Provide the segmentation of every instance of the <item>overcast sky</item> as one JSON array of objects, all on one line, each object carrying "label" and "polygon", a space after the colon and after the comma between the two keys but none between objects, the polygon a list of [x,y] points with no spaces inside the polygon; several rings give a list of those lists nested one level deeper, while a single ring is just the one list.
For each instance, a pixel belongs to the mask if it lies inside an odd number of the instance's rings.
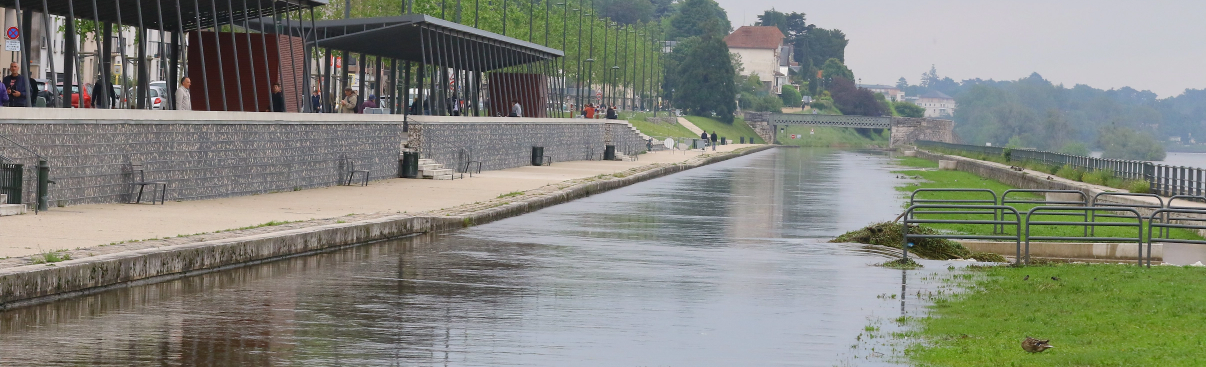
[{"label": "overcast sky", "polygon": [[850,41],[846,51],[846,63],[865,84],[894,84],[902,75],[913,85],[933,63],[940,74],[958,81],[971,78],[1015,80],[1036,72],[1052,82],[1070,87],[1079,83],[1106,90],[1126,86],[1141,90],[1151,90],[1162,98],[1180,94],[1185,88],[1206,89],[1206,1],[1030,0],[913,0],[909,1],[837,0],[717,0],[726,10],[735,27],[754,23],[763,10],[774,8],[783,12],[804,12],[809,23],[842,30]]}]

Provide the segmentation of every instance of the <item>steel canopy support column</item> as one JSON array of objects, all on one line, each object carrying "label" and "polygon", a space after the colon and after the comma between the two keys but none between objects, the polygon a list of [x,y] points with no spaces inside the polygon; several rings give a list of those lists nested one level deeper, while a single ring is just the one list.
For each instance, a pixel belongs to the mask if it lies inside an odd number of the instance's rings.
[{"label": "steel canopy support column", "polygon": [[16,0],[15,4],[17,20],[21,23],[24,30],[20,32],[19,41],[21,45],[20,58],[21,69],[26,81],[24,90],[18,91],[26,98],[26,107],[33,107],[36,102],[36,96],[30,94],[34,77],[30,67],[30,47],[31,45],[30,38],[32,18],[32,13],[24,10],[21,5],[20,0]]},{"label": "steel canopy support column", "polygon": [[[271,87],[272,83],[271,74],[271,65],[268,57],[269,53],[265,26],[261,20],[260,25],[261,53],[265,66],[264,75],[266,93],[268,97],[268,102],[269,110],[271,107]],[[264,10],[259,0],[255,0],[257,7],[257,14],[262,19],[262,14]],[[274,23],[274,39],[279,40],[279,34],[277,31],[275,23],[275,5],[273,17]],[[258,93],[258,87],[255,88],[257,108],[256,112],[263,111],[258,107],[258,103],[260,96]],[[253,86],[259,83],[253,80]],[[280,62],[278,53],[278,64]]]},{"label": "steel canopy support column", "polygon": [[223,60],[220,38],[220,27],[217,16],[216,1],[210,1],[213,22],[212,27],[215,41],[214,46],[216,53],[218,63],[219,79],[220,79],[219,90],[221,95],[223,111],[230,111],[228,104],[225,85],[226,81],[224,74],[225,70]]},{"label": "steel canopy support column", "polygon": [[69,11],[65,26],[64,43],[64,61],[65,67],[64,86],[62,108],[72,108],[71,100],[78,97],[81,101],[78,107],[82,107],[82,95],[76,90],[82,90],[82,86],[76,83],[77,78],[82,79],[79,64],[75,22],[73,0],[68,0],[68,7]]},{"label": "steel canopy support column", "polygon": [[[247,0],[241,0],[242,4],[244,17],[242,27],[244,31],[247,53],[246,53],[250,66],[249,70],[250,74],[249,77],[253,99],[252,105],[255,111],[261,111],[259,101],[258,86],[256,82],[257,77],[255,63],[253,59],[254,52],[252,46],[252,40],[248,20],[250,14],[247,4]],[[242,101],[242,96],[239,97]]]}]

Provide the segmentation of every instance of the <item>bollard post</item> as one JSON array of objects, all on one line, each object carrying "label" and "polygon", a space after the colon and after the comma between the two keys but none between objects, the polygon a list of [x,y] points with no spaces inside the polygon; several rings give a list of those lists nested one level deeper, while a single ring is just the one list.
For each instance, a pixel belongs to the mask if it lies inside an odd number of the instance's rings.
[{"label": "bollard post", "polygon": [[37,170],[37,209],[40,211],[48,210],[48,201],[49,167],[47,161],[43,159],[38,161]]}]

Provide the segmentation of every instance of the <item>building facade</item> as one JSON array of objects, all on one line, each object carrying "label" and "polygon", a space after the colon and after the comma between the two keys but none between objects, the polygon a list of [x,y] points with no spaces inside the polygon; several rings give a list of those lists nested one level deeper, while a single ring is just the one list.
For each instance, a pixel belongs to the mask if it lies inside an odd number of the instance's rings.
[{"label": "building facade", "polygon": [[924,108],[925,108],[925,117],[940,118],[948,118],[952,116],[956,108],[955,100],[951,97],[943,93],[936,91],[931,91],[918,97],[915,103]]},{"label": "building facade", "polygon": [[783,73],[781,68],[783,57],[783,40],[785,36],[777,27],[769,26],[742,26],[724,39],[730,50],[740,56],[744,70],[741,75],[746,76],[757,74],[765,87],[770,93],[780,94],[782,85],[787,84],[787,75]]}]

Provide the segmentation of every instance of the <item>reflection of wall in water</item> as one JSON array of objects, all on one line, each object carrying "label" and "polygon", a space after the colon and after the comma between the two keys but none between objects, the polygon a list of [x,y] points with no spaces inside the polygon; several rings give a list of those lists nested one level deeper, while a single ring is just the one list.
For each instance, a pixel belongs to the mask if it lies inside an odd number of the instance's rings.
[{"label": "reflection of wall in water", "polygon": [[784,149],[775,149],[750,161],[746,167],[735,169],[730,182],[732,186],[729,205],[733,213],[728,217],[730,238],[769,238],[780,237],[783,222],[784,174],[786,166]]}]

